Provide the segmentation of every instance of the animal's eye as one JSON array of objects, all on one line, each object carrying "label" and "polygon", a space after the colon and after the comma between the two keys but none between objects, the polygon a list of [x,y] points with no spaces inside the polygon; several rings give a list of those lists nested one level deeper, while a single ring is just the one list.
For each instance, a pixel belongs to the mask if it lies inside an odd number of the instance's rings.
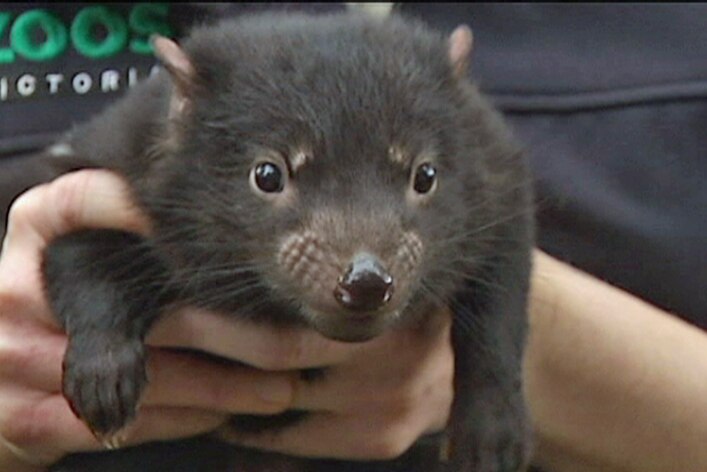
[{"label": "animal's eye", "polygon": [[271,162],[262,162],[255,167],[254,172],[254,179],[255,183],[260,190],[267,193],[281,192],[283,189],[283,174],[280,168],[275,164]]},{"label": "animal's eye", "polygon": [[413,187],[416,192],[420,194],[425,194],[429,192],[433,189],[436,179],[436,171],[435,167],[428,163],[420,164],[415,171],[413,182]]}]

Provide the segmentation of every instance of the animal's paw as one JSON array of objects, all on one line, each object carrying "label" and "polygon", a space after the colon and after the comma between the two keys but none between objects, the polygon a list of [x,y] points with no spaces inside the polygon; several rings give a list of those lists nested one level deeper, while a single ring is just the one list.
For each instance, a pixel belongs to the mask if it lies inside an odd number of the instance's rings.
[{"label": "animal's paw", "polygon": [[511,434],[499,434],[494,437],[490,435],[486,435],[478,439],[480,443],[470,456],[467,467],[459,469],[461,471],[488,472],[517,472],[526,471],[528,467],[528,446]]},{"label": "animal's paw", "polygon": [[74,340],[70,342],[64,359],[63,370],[63,393],[73,411],[89,428],[100,442],[107,448],[117,448],[122,441],[121,431],[135,417],[141,395],[147,382],[145,366],[145,348],[140,340],[110,339],[106,336],[96,336],[90,339]]},{"label": "animal's paw", "polygon": [[456,472],[523,472],[528,469],[531,453],[531,442],[528,423],[522,408],[508,408],[508,404],[503,405],[498,400],[486,403],[483,414],[478,415],[471,423],[460,427],[452,440],[452,453],[450,470]]}]

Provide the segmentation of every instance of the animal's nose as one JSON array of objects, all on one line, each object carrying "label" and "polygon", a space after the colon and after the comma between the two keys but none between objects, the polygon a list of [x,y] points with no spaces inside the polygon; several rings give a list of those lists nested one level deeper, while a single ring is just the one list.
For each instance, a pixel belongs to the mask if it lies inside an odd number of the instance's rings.
[{"label": "animal's nose", "polygon": [[360,253],[355,256],[345,273],[339,280],[334,292],[335,299],[344,307],[353,311],[372,311],[382,306],[390,300],[393,290],[393,279],[375,256],[369,253]]}]

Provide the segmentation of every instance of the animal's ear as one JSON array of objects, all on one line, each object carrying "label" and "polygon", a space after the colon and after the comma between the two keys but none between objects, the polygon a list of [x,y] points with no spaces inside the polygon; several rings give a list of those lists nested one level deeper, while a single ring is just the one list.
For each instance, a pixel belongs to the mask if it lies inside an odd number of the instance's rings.
[{"label": "animal's ear", "polygon": [[472,30],[466,25],[460,25],[451,34],[448,41],[448,56],[453,68],[455,76],[459,78],[464,77],[468,69],[473,43],[473,37]]},{"label": "animal's ear", "polygon": [[170,74],[174,87],[170,103],[169,117],[174,118],[183,115],[188,109],[190,92],[193,88],[195,79],[195,72],[191,61],[181,48],[172,40],[163,36],[157,35],[153,35],[150,39],[152,46],[156,56],[164,66]]}]

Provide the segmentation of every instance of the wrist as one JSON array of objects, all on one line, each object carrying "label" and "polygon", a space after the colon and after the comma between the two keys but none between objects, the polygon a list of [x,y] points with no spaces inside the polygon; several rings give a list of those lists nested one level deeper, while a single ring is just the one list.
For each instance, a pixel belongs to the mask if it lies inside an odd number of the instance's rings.
[{"label": "wrist", "polygon": [[701,414],[707,392],[707,339],[703,331],[623,291],[537,251],[530,302],[530,333],[524,368],[525,387],[537,440],[536,462],[554,470],[595,470],[584,466],[554,467],[570,459],[577,463],[595,464],[597,470],[686,471],[707,471],[707,453],[701,440],[707,435],[707,417]]}]

